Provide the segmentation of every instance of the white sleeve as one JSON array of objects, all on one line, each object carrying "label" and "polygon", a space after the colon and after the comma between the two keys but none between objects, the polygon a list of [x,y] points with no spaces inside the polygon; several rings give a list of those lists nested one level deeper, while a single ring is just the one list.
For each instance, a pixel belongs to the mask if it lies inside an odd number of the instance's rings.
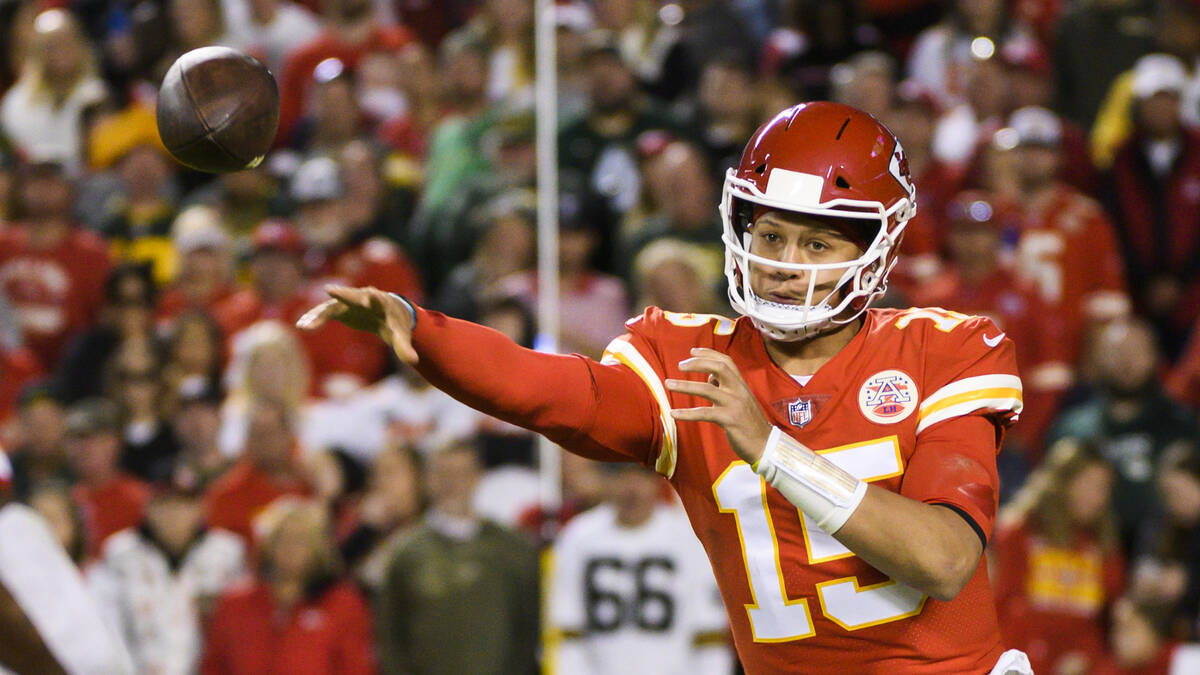
[{"label": "white sleeve", "polygon": [[[695,645],[692,675],[726,675],[733,670],[733,652],[726,636],[729,632],[728,617],[708,558],[699,542],[688,529],[689,542],[687,563],[690,577],[688,587],[696,590],[691,594],[690,625]],[[712,641],[718,634],[722,638],[717,642]]]},{"label": "white sleeve", "polygon": [[549,588],[547,619],[549,644],[553,649],[548,659],[550,675],[586,675],[593,670],[589,667],[586,637],[587,624],[583,578],[583,556],[576,537],[571,536],[573,529],[569,527],[562,532],[553,550]]},{"label": "white sleeve", "polygon": [[73,675],[119,675],[133,672],[132,662],[122,642],[111,632],[88,591],[78,570],[55,539],[40,515],[28,507],[18,504],[9,504],[0,510],[0,579],[40,633],[47,646],[67,672]]}]

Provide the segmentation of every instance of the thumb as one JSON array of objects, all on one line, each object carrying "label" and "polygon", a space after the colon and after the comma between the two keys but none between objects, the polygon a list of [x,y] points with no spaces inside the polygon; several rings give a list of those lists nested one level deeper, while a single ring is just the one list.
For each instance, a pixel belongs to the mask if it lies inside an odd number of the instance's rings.
[{"label": "thumb", "polygon": [[400,319],[393,315],[388,315],[386,323],[388,342],[402,362],[410,366],[416,365],[419,359],[418,355],[411,343],[411,328]]}]

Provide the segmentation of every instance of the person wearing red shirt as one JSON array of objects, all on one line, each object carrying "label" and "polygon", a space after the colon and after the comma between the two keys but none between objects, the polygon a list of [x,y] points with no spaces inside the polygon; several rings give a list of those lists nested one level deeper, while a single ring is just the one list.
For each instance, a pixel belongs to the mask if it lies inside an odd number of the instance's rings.
[{"label": "person wearing red shirt", "polygon": [[287,410],[283,405],[268,401],[257,401],[251,408],[245,447],[241,459],[229,468],[225,474],[211,485],[205,499],[208,526],[225,529],[242,536],[248,544],[253,541],[252,525],[256,516],[277,498],[287,495],[308,495],[310,490],[300,467],[296,442]]},{"label": "person wearing red shirt", "polygon": [[607,461],[635,461],[653,467],[674,486],[713,565],[742,664],[749,675],[793,673],[1032,673],[1025,655],[1004,649],[982,552],[992,530],[999,488],[995,460],[1004,432],[1023,407],[1013,345],[990,320],[932,308],[868,309],[883,291],[904,222],[912,216],[914,193],[903,148],[890,131],[871,116],[841,103],[809,102],[784,110],[761,127],[749,141],[738,166],[727,171],[721,208],[731,305],[743,318],[671,313],[653,307],[626,323],[627,333],[611,342],[601,361],[522,349],[500,333],[432,312],[378,289],[329,287],[331,297],[298,321],[301,328],[317,328],[332,319],[377,334],[434,385],[488,414],[539,432],[576,454]]},{"label": "person wearing red shirt", "polygon": [[97,557],[108,537],[123,529],[135,526],[141,522],[149,495],[147,484],[119,470],[119,460],[123,444],[118,406],[107,399],[91,398],[77,403],[70,409],[65,422],[69,438],[69,454],[80,480],[71,490],[72,499],[78,504],[82,514],[89,557]]},{"label": "person wearing red shirt", "polygon": [[991,554],[994,561],[994,589],[1001,626],[1009,642],[1025,650],[1037,673],[1067,672],[1067,666],[1084,667],[1070,672],[1085,672],[1104,652],[1104,618],[1108,608],[1124,588],[1125,568],[1111,503],[1114,469],[1095,446],[1082,441],[1064,440],[1051,447],[1044,462],[1001,514]]},{"label": "person wearing red shirt", "polygon": [[1019,279],[1002,261],[1003,240],[1007,229],[1015,227],[1013,210],[986,192],[972,190],[958,194],[945,210],[949,261],[944,271],[911,292],[911,300],[915,306],[941,307],[965,313],[987,316],[1018,345],[1017,364],[1026,386],[1024,390],[1025,410],[1012,432],[1031,467],[1040,458],[1041,438],[1055,415],[1060,397],[1074,379],[1074,370],[1063,354],[1063,325],[1060,317],[1045,305],[1041,298],[1029,284]]},{"label": "person wearing red shirt", "polygon": [[111,263],[107,247],[99,237],[78,227],[71,216],[75,201],[75,188],[58,164],[38,164],[25,167],[18,175],[18,220],[14,225],[0,229],[0,289],[8,298],[15,311],[26,343],[47,371],[56,367],[67,341],[93,321],[99,308],[104,304],[104,284]]},{"label": "person wearing red shirt", "polygon": [[1088,328],[1092,323],[1122,316],[1130,311],[1124,268],[1114,228],[1102,207],[1093,200],[1058,179],[1061,162],[1062,125],[1057,116],[1045,108],[1027,107],[1013,113],[1008,122],[1016,145],[1017,194],[1014,201],[1023,205],[1024,224],[1019,233],[1016,250],[1018,275],[1033,284],[1045,303],[1064,318],[1066,356],[1071,363],[1077,360]]},{"label": "person wearing red shirt", "polygon": [[0,346],[0,427],[4,426],[17,411],[21,392],[25,387],[39,378],[43,373],[41,365],[32,351],[24,347],[12,348]]},{"label": "person wearing red shirt", "polygon": [[[279,221],[265,221],[255,228],[252,237],[254,255],[251,264],[252,286],[238,291],[215,306],[213,314],[221,326],[231,353],[238,334],[255,323],[264,320],[278,320],[290,325],[320,296],[319,289],[305,275],[303,257],[307,249],[299,233],[289,224]],[[380,376],[387,363],[387,354],[374,339],[339,325],[329,325],[316,332],[299,334],[312,369],[311,394],[316,395],[326,393],[330,384],[339,380],[335,376],[349,376],[360,385],[372,382]]]},{"label": "person wearing red shirt", "polygon": [[371,615],[366,602],[354,587],[337,576],[340,565],[326,513],[319,503],[285,498],[268,507],[256,524],[261,531],[259,572],[252,581],[230,590],[219,600],[210,623],[200,670],[205,675],[371,675],[377,671],[373,648]]},{"label": "person wearing red shirt", "polygon": [[1115,602],[1110,613],[1109,650],[1089,671],[1089,675],[1168,675],[1175,673],[1195,672],[1200,665],[1200,650],[1193,646],[1181,651],[1181,644],[1170,638],[1170,613],[1161,604],[1126,594]]},{"label": "person wearing red shirt", "polygon": [[339,59],[348,69],[355,69],[364,55],[377,51],[397,52],[412,39],[411,33],[402,26],[384,26],[377,20],[373,3],[369,0],[332,0],[325,3],[324,15],[328,28],[311,41],[301,46],[287,56],[280,76],[280,117],[276,141],[280,143],[288,142],[305,110],[316,66],[326,59]]},{"label": "person wearing red shirt", "polygon": [[232,243],[218,211],[210,206],[196,205],[184,210],[175,220],[172,236],[175,250],[178,256],[178,272],[173,282],[159,296],[155,316],[161,322],[169,322],[188,310],[201,310],[210,315],[216,306],[234,293]]},{"label": "person wearing red shirt", "polygon": [[1171,395],[1200,412],[1200,317],[1197,317],[1182,355],[1169,374],[1166,381],[1165,388]]}]

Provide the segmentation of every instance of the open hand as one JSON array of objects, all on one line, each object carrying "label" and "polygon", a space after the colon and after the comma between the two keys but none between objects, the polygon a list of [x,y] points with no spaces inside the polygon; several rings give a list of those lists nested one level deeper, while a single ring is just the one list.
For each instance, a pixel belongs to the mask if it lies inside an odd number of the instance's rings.
[{"label": "open hand", "polygon": [[729,355],[711,349],[692,348],[692,358],[681,361],[679,366],[682,371],[708,374],[707,383],[689,380],[667,379],[664,386],[670,391],[697,396],[711,402],[711,406],[671,409],[671,416],[677,420],[712,422],[722,427],[733,450],[742,459],[752,464],[760,458],[772,428],[761,408]]},{"label": "open hand", "polygon": [[336,320],[354,329],[374,333],[390,345],[403,363],[414,366],[419,358],[411,343],[413,320],[408,308],[393,295],[373,287],[354,288],[337,285],[328,285],[325,290],[331,297],[306,312],[295,324],[302,330],[315,330],[331,319]]}]

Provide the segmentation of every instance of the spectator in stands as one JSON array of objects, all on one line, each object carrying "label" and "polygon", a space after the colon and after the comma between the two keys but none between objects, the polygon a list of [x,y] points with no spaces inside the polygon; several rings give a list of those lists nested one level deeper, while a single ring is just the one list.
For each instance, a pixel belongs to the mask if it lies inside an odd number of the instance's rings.
[{"label": "spectator in stands", "polygon": [[[407,242],[411,221],[421,189],[421,167],[417,158],[407,154],[402,150],[383,155],[366,139],[356,139],[345,146],[337,157],[345,192],[342,202],[342,216],[346,221],[346,231],[354,233],[354,240],[360,239],[390,243],[398,257],[404,258],[396,243]],[[416,271],[411,269],[410,273],[416,278]]]},{"label": "spectator in stands", "polygon": [[48,380],[38,380],[24,386],[18,398],[16,420],[5,439],[12,470],[12,492],[16,499],[27,500],[35,486],[47,481],[67,483],[72,479],[66,447],[65,418],[66,413],[61,395],[53,382]]},{"label": "spectator in stands", "polygon": [[222,407],[219,445],[226,456],[234,457],[240,454],[244,444],[251,411],[257,402],[267,400],[285,406],[289,415],[298,416],[307,399],[308,386],[310,375],[307,360],[295,334],[280,322],[264,321],[252,326],[238,338],[225,378],[229,393]]},{"label": "spectator in stands", "polygon": [[126,367],[117,369],[114,375],[112,388],[114,399],[122,409],[124,443],[120,459],[121,469],[148,483],[156,483],[168,479],[174,472],[180,446],[165,416],[164,401],[164,384],[161,369],[156,367]]},{"label": "spectator in stands", "polygon": [[706,250],[698,245],[670,238],[661,238],[645,246],[634,259],[632,287],[637,295],[633,306],[634,314],[649,306],[656,306],[668,311],[684,313],[723,314],[728,312],[717,292],[725,282],[720,263]]},{"label": "spectator in stands", "polygon": [[220,0],[170,0],[166,5],[168,24],[172,32],[171,43],[176,50],[168,50],[164,63],[169,66],[179,55],[193,49],[213,45],[236,46],[235,36],[226,27]]},{"label": "spectator in stands", "polygon": [[[960,97],[944,103],[946,111],[939,120],[931,144],[932,152],[938,160],[960,167],[967,164],[979,140],[1004,125],[1010,102],[1004,65],[989,46],[972,55],[963,67],[961,76],[963,89]],[[929,87],[929,83],[916,79],[919,84]]]},{"label": "spectator in stands", "polygon": [[655,175],[656,179],[648,183],[649,188],[663,191],[654,197],[654,201],[661,206],[661,212],[643,224],[629,224],[627,231],[632,233],[617,246],[619,272],[628,279],[628,267],[642,247],[659,238],[668,237],[696,244],[720,255],[723,249],[719,244],[721,227],[717,212],[713,207],[720,197],[703,157],[695,146],[685,141],[674,141],[651,159],[646,170],[647,176]]},{"label": "spectator in stands", "polygon": [[[1054,416],[1061,396],[1073,382],[1075,370],[1062,351],[1063,329],[1061,318],[1046,307],[1038,293],[1003,263],[1004,239],[1012,234],[1018,226],[1013,209],[987,192],[971,190],[956,195],[947,207],[944,220],[947,231],[948,260],[944,271],[911,291],[910,301],[916,307],[940,307],[967,314],[986,315],[1018,345],[1018,365],[1023,380],[1026,409],[1005,445],[1005,457],[1024,459],[1026,470],[1035,465],[1040,457],[1042,435]],[[1006,488],[1018,487],[1025,474],[1017,467],[1007,467],[1018,471],[1002,481]]]},{"label": "spectator in stands", "polygon": [[603,466],[605,503],[578,516],[564,527],[555,544],[548,603],[548,628],[559,641],[554,660],[563,673],[691,673],[695,675],[728,675],[733,661],[728,634],[728,622],[707,556],[687,526],[686,514],[677,504],[662,501],[663,481],[650,468],[634,464],[615,464]]},{"label": "spectator in stands", "polygon": [[1062,124],[1052,112],[1039,108],[1024,108],[1013,113],[1008,122],[1015,143],[1016,203],[1022,205],[1024,224],[1018,238],[1016,255],[1019,276],[1034,284],[1046,304],[1065,318],[1066,358],[1075,362],[1090,324],[1125,315],[1130,309],[1120,255],[1113,226],[1100,205],[1060,180]]},{"label": "spectator in stands", "polygon": [[1171,638],[1168,614],[1162,606],[1125,595],[1118,599],[1112,606],[1108,641],[1109,647],[1108,653],[1088,671],[1092,675],[1167,675],[1171,673],[1190,672],[1197,664],[1195,657],[1187,658],[1190,664],[1184,666],[1184,659],[1180,658],[1179,644]]},{"label": "spectator in stands", "polygon": [[340,59],[330,57],[318,63],[312,73],[313,84],[310,89],[308,105],[293,134],[290,145],[303,151],[307,156],[336,155],[344,145],[367,130],[367,119],[357,100],[355,78]]},{"label": "spectator in stands", "polygon": [[517,107],[527,107],[533,105],[533,5],[523,0],[485,0],[476,16],[463,27],[450,35],[447,39],[461,39],[484,45],[488,53],[486,94],[490,101]]},{"label": "spectator in stands", "polygon": [[392,443],[379,454],[370,470],[369,485],[358,510],[359,522],[342,544],[343,554],[356,579],[374,595],[382,589],[388,564],[394,551],[411,533],[419,523],[424,504],[421,488],[423,460],[420,454],[412,447],[399,443]]},{"label": "spectator in stands", "polygon": [[217,305],[234,293],[232,242],[217,209],[207,206],[195,205],[183,210],[175,220],[172,230],[173,247],[178,258],[177,273],[174,280],[159,297],[156,313],[159,319],[170,320],[187,310],[196,310],[212,313]]},{"label": "spectator in stands", "polygon": [[[240,334],[256,323],[264,320],[285,322],[289,327],[322,293],[320,287],[314,286],[308,278],[303,259],[306,247],[302,237],[292,225],[281,221],[266,221],[256,227],[252,238],[253,254],[251,265],[252,285],[237,292],[214,308],[213,314],[222,327],[235,358]],[[330,387],[352,388],[376,380],[386,362],[378,343],[345,327],[306,334],[299,338],[303,347],[300,354],[307,358],[306,368],[312,371],[311,394],[329,395]]]},{"label": "spectator in stands", "polygon": [[103,303],[105,282],[110,264],[107,246],[99,237],[78,227],[72,215],[75,204],[75,186],[60,164],[28,164],[18,173],[17,202],[18,221],[0,229],[0,284],[19,317],[24,340],[47,371],[55,368],[69,339],[91,324]]},{"label": "spectator in stands", "polygon": [[222,475],[229,464],[228,458],[221,452],[217,442],[220,425],[220,411],[221,399],[216,389],[185,386],[179,393],[171,421],[174,434],[181,446],[176,463],[176,476],[182,481],[194,481],[198,484],[206,487]]},{"label": "spectator in stands", "polygon": [[308,108],[311,89],[318,64],[328,59],[337,59],[346,68],[355,69],[362,57],[374,51],[396,52],[411,40],[411,34],[401,26],[383,24],[376,14],[370,0],[327,0],[323,6],[324,30],[317,36],[288,54],[280,73],[281,112],[277,140],[290,141],[296,125]]},{"label": "spectator in stands", "polygon": [[163,364],[161,375],[163,386],[161,406],[164,412],[172,413],[179,399],[187,396],[189,391],[219,391],[224,356],[222,335],[218,324],[208,315],[200,311],[189,311],[180,315],[171,323],[163,341]]},{"label": "spectator in stands", "polygon": [[139,673],[194,673],[201,657],[202,629],[210,615],[212,602],[243,575],[245,564],[245,546],[237,535],[218,529],[204,529],[203,506],[199,485],[170,480],[154,485],[143,522],[110,537],[97,563],[88,570],[88,582],[115,633],[123,638]]},{"label": "spectator in stands", "polygon": [[735,53],[725,52],[709,58],[700,74],[698,90],[691,111],[686,120],[687,125],[696,130],[700,146],[710,166],[712,174],[718,181],[723,180],[726,168],[736,165],[741,155],[743,140],[751,135],[758,124],[759,111],[754,91],[754,74],[750,64],[739,59]]},{"label": "spectator in stands", "polygon": [[[558,142],[560,181],[563,192],[587,196],[584,203],[589,204],[594,201],[610,214],[609,221],[602,223],[607,228],[613,228],[617,219],[635,205],[639,195],[640,181],[635,150],[636,138],[649,129],[665,129],[681,136],[679,124],[639,92],[635,73],[622,58],[614,35],[598,31],[589,38],[587,66],[590,109],[585,117],[565,122],[559,133]],[[712,180],[707,177],[707,163],[703,163],[707,182]]]},{"label": "spectator in stands", "polygon": [[1110,0],[1087,0],[1069,4],[1056,29],[1052,57],[1054,68],[1055,109],[1085,129],[1091,129],[1096,115],[1113,80],[1145,53],[1151,50],[1154,31],[1147,28],[1157,3],[1143,0],[1134,2],[1114,2]]},{"label": "spectator in stands", "polygon": [[[320,282],[376,286],[410,297],[424,297],[417,272],[402,251],[390,240],[372,234],[378,198],[372,194],[383,190],[373,172],[373,157],[360,141],[343,148],[342,159],[348,154],[357,171],[349,176],[337,159],[317,157],[302,163],[294,175],[291,188],[292,197],[299,204],[294,219],[308,251],[308,259],[318,261],[313,266]],[[352,193],[346,179],[351,177],[356,181]],[[363,162],[372,165],[363,169]]]},{"label": "spectator in stands", "polygon": [[326,513],[318,503],[286,497],[269,506],[255,521],[260,553],[257,573],[249,583],[232,588],[219,600],[210,623],[200,670],[204,675],[268,675],[272,673],[293,673],[297,675],[368,675],[376,672],[370,609],[354,587],[342,579],[342,570]]},{"label": "spectator in stands", "polygon": [[123,367],[142,369],[158,368],[157,342],[154,334],[153,315],[156,292],[149,263],[125,263],[114,268],[105,282],[105,302],[96,322],[72,339],[59,364],[57,378],[65,399],[71,402],[87,397],[112,394],[109,386],[113,373]]},{"label": "spectator in stands", "polygon": [[1159,81],[1166,75],[1163,56],[1171,57],[1169,69],[1175,71],[1168,76],[1173,79],[1179,72],[1174,66],[1181,66],[1184,82],[1179,96],[1182,103],[1180,114],[1185,124],[1193,128],[1200,126],[1200,70],[1194,66],[1200,55],[1200,8],[1189,0],[1164,0],[1154,4],[1156,10],[1151,35],[1155,42],[1136,55],[1140,58],[1130,60],[1122,65],[1128,69],[1113,78],[1091,131],[1091,150],[1096,164],[1102,168],[1110,166],[1117,148],[1124,143],[1133,130],[1136,111],[1135,99],[1143,97],[1133,90],[1140,70],[1144,88],[1146,80]]},{"label": "spectator in stands", "polygon": [[40,13],[35,18],[19,78],[0,100],[0,128],[21,155],[31,161],[61,163],[71,171],[77,171],[83,164],[83,118],[86,110],[103,102],[108,95],[106,86],[98,76],[95,54],[77,19],[67,9],[53,8]]},{"label": "spectator in stands", "polygon": [[1197,636],[1197,620],[1200,616],[1200,450],[1195,439],[1181,442],[1167,450],[1157,467],[1156,484],[1161,506],[1152,517],[1143,522],[1139,530],[1135,563],[1130,591],[1134,598],[1162,607],[1167,615],[1169,634],[1180,639],[1195,640]]},{"label": "spectator in stands", "polygon": [[159,139],[153,110],[146,106],[138,105],[104,117],[93,126],[89,135],[90,161],[94,168],[101,171],[110,168],[117,183],[116,190],[97,206],[96,227],[112,245],[119,260],[152,262],[156,281],[161,284],[169,282],[176,274],[176,256],[170,236],[172,222],[176,214],[178,184],[175,180],[178,164],[168,157]]},{"label": "spectator in stands", "polygon": [[1137,62],[1132,83],[1134,113],[1132,136],[1118,147],[1103,192],[1117,229],[1136,310],[1154,324],[1167,360],[1174,361],[1180,353],[1200,302],[1200,271],[1194,261],[1200,259],[1200,147],[1200,131],[1185,128],[1181,114],[1181,97],[1187,79],[1182,65],[1172,56],[1150,55]]},{"label": "spectator in stands", "polygon": [[1096,446],[1086,441],[1065,440],[1053,445],[1042,464],[1000,515],[991,548],[993,588],[1000,622],[1007,643],[1024,651],[1029,656],[1034,672],[1055,673],[1064,672],[1083,673],[1102,656],[1104,645],[1104,622],[1107,610],[1123,590],[1125,567],[1111,504],[1114,469]]},{"label": "spectator in stands", "polygon": [[241,2],[223,3],[223,11],[230,37],[236,46],[258,56],[273,73],[281,73],[286,56],[297,48],[315,38],[321,33],[320,19],[308,8],[289,0],[245,0]]},{"label": "spectator in stands", "polygon": [[[585,215],[572,211],[568,200],[560,200],[558,265],[560,292],[560,347],[564,353],[579,353],[598,358],[614,334],[619,334],[630,311],[629,302],[624,285],[617,277],[596,271],[594,260],[601,236],[597,224],[589,221]],[[538,302],[538,285],[536,271],[522,271],[499,280],[494,290],[498,295],[515,297],[525,302],[532,312]]]},{"label": "spectator in stands", "polygon": [[[537,672],[538,624],[538,563],[536,551],[524,538],[474,514],[471,500],[482,470],[479,453],[470,443],[458,443],[438,451],[430,458],[425,478],[430,508],[423,523],[394,552],[379,599],[378,613],[382,671],[386,673],[453,673],[458,672],[527,675]],[[455,649],[444,649],[446,635],[457,636]]]},{"label": "spectator in stands", "polygon": [[934,156],[932,144],[941,109],[933,95],[914,79],[898,83],[889,107],[880,118],[901,140],[914,184],[922,186],[916,195],[917,213],[907,223],[904,231],[903,254],[889,279],[889,284],[895,284],[901,292],[908,292],[919,286],[940,271],[941,258],[945,251],[945,229],[943,220],[949,201],[962,187],[962,170]]},{"label": "spectator in stands", "polygon": [[1015,21],[1003,0],[956,0],[941,22],[923,31],[916,39],[908,56],[907,74],[923,84],[942,101],[951,102],[961,100],[967,91],[964,77],[969,70],[972,58],[988,58],[1007,41],[1018,38],[1033,39],[1029,29]]},{"label": "spectator in stands", "polygon": [[415,257],[424,261],[424,271],[429,287],[439,286],[458,264],[466,260],[481,237],[482,227],[489,223],[492,209],[521,207],[533,210],[536,205],[536,173],[535,128],[533,116],[526,111],[497,119],[479,141],[490,170],[463,178],[455,193],[433,211],[427,201],[422,203],[414,219],[410,236],[410,245]]},{"label": "spectator in stands", "polygon": [[432,304],[440,310],[455,317],[470,320],[477,319],[484,301],[497,281],[512,274],[530,269],[534,262],[536,241],[535,224],[536,212],[531,193],[515,191],[501,195],[479,207],[474,218],[479,237],[472,247],[469,258],[451,270]]},{"label": "spectator in stands", "polygon": [[145,483],[121,470],[119,463],[122,446],[120,411],[114,402],[100,398],[89,398],[73,405],[68,413],[65,424],[69,438],[68,445],[71,459],[78,481],[71,490],[72,498],[82,511],[89,557],[98,556],[108,538],[121,530],[137,525],[142,519],[149,492]]},{"label": "spectator in stands", "polygon": [[270,503],[285,495],[306,495],[311,491],[306,482],[293,429],[294,425],[291,412],[284,404],[268,399],[263,399],[253,403],[249,411],[248,430],[241,458],[210,486],[205,499],[206,521],[210,526],[226,529],[239,535],[248,543],[252,541],[252,524],[256,515]]},{"label": "spectator in stands", "polygon": [[[832,99],[863,110],[881,119],[891,108],[897,84],[896,64],[890,55],[879,51],[865,51],[857,54],[847,61],[834,66],[831,73]],[[735,166],[739,157],[735,157],[725,166]],[[744,138],[749,134],[742,134],[738,138]]]},{"label": "spectator in stands", "polygon": [[[0,340],[0,437],[4,437],[4,430],[17,411],[22,390],[45,374],[34,352],[18,343],[14,344],[7,340]],[[15,328],[15,316],[9,315],[12,319],[11,327]],[[0,292],[0,304],[6,303]],[[0,324],[4,324],[5,320],[0,318]]]},{"label": "spectator in stands", "polygon": [[432,214],[459,192],[460,184],[488,169],[488,163],[480,146],[480,139],[493,122],[486,96],[487,71],[486,66],[487,52],[483,45],[468,40],[447,38],[440,46],[438,54],[438,71],[442,74],[440,101],[442,112],[441,121],[430,129],[423,191],[421,195],[419,211]]},{"label": "spectator in stands", "polygon": [[[217,210],[217,222],[231,235],[240,239],[250,234],[255,226],[267,219],[285,215],[291,207],[286,198],[286,185],[280,176],[274,175],[273,162],[267,161],[255,167],[221,175],[205,185],[201,185],[188,195],[187,202],[189,206],[201,204]],[[290,155],[282,153],[284,166],[293,166],[294,162]],[[287,168],[280,171],[291,171]]]},{"label": "spectator in stands", "polygon": [[1146,323],[1134,318],[1109,322],[1096,334],[1088,356],[1096,378],[1093,398],[1064,410],[1054,424],[1048,440],[1063,438],[1086,439],[1096,443],[1116,471],[1117,480],[1114,492],[1114,502],[1122,541],[1128,550],[1137,527],[1154,512],[1158,501],[1154,486],[1155,468],[1166,450],[1173,445],[1196,439],[1196,415],[1165,395],[1157,376],[1159,353],[1154,333]]}]

